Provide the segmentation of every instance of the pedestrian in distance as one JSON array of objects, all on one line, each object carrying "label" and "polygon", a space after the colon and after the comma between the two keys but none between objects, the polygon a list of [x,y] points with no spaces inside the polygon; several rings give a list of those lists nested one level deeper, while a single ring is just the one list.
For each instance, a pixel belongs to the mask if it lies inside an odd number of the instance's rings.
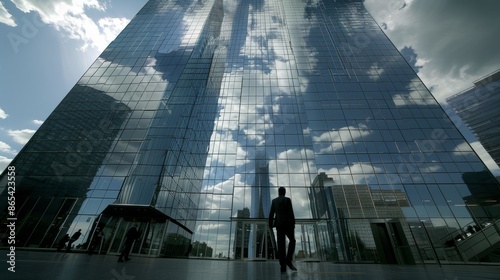
[{"label": "pedestrian in distance", "polygon": [[131,260],[129,257],[130,251],[135,240],[139,239],[140,234],[136,227],[137,226],[134,226],[128,230],[125,241],[124,248],[119,257],[118,262],[130,261]]},{"label": "pedestrian in distance", "polygon": [[80,229],[72,235],[68,243],[67,248],[67,252],[70,252],[72,247],[72,245],[75,241],[79,239],[82,233],[81,234],[81,229]]},{"label": "pedestrian in distance", "polygon": [[98,254],[100,251],[101,245],[104,235],[102,231],[98,231],[95,235],[90,245],[88,250],[88,254],[91,255],[94,253],[96,248],[99,248]]},{"label": "pedestrian in distance", "polygon": [[468,230],[466,231],[472,235],[476,232],[475,231],[473,227],[471,226],[473,225],[469,225],[466,230]]},{"label": "pedestrian in distance", "polygon": [[70,240],[70,238],[69,234],[65,234],[59,241],[57,249],[57,251],[61,251],[64,247],[66,243]]},{"label": "pedestrian in distance", "polygon": [[[277,234],[277,242],[279,261],[281,273],[285,273],[287,265],[293,272],[297,270],[295,266],[292,263],[296,242],[294,235],[295,219],[291,198],[285,197],[286,191],[285,187],[279,187],[278,192],[279,196],[272,200],[269,216],[269,226],[271,229],[276,226]],[[288,249],[286,251],[286,242],[285,237],[287,237],[289,242]]]}]

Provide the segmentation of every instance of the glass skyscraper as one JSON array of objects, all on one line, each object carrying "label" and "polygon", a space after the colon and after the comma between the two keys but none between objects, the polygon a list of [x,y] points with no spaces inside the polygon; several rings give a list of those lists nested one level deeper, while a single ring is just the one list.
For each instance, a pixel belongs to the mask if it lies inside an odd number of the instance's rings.
[{"label": "glass skyscraper", "polygon": [[[61,237],[81,229],[83,234],[74,244],[85,250],[99,233],[105,235],[98,249],[106,253],[120,252],[127,228],[137,224],[141,233],[132,250],[132,254],[241,259],[273,259],[276,247],[267,224],[270,200],[277,195],[277,187],[284,186],[292,200],[297,220],[295,259],[302,260],[412,264],[454,262],[498,262],[499,244],[500,186],[408,64],[365,9],[361,0],[150,0],[121,33],[102,53],[11,163],[16,172],[16,247],[55,248]],[[7,169],[1,176],[0,221],[8,221]],[[10,233],[4,225],[0,230],[4,246]]]},{"label": "glass skyscraper", "polygon": [[497,109],[496,106],[500,100],[500,70],[499,70],[475,82],[473,87],[467,90],[449,97],[446,100],[468,128],[469,128],[479,140],[483,146],[493,159],[497,165],[500,165],[500,131],[497,126],[500,122],[500,114]]}]

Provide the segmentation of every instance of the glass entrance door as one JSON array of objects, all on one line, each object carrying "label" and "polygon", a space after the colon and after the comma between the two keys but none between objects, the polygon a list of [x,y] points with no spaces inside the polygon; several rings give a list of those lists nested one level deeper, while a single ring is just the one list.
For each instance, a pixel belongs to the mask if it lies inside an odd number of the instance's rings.
[{"label": "glass entrance door", "polygon": [[246,230],[241,230],[242,238],[237,240],[241,241],[240,248],[245,248],[245,250],[241,250],[241,259],[255,260],[259,260],[274,259],[275,254],[274,251],[275,245],[270,231],[266,221],[244,221],[242,228]]},{"label": "glass entrance door", "polygon": [[371,227],[380,262],[383,264],[397,264],[402,265],[415,264],[414,258],[401,223],[396,221],[389,221],[387,222],[371,223]]},{"label": "glass entrance door", "polygon": [[[258,260],[277,259],[276,228],[270,229],[268,226],[267,220],[263,221],[258,221],[253,220],[249,221],[238,221],[235,239],[235,259]],[[295,227],[296,248],[294,254],[294,258],[298,260],[309,261],[321,261],[325,260],[324,254],[319,248],[319,233],[316,223],[312,222],[308,223],[297,223]],[[288,247],[288,239],[286,245]]]},{"label": "glass entrance door", "polygon": [[308,261],[320,261],[324,260],[322,254],[318,248],[320,248],[318,241],[319,241],[319,237],[317,225],[314,223],[300,223],[296,225],[295,230],[296,246],[295,259],[299,260]]},{"label": "glass entrance door", "polygon": [[112,230],[111,235],[111,239],[109,247],[108,253],[113,254],[120,254],[123,249],[126,238],[127,233],[130,228],[135,225],[140,233],[139,239],[135,241],[133,245],[130,254],[149,254],[149,246],[144,246],[142,245],[151,243],[147,241],[150,239],[150,224],[146,222],[135,222],[126,220],[122,218],[117,218],[119,219],[118,223],[108,230]]}]

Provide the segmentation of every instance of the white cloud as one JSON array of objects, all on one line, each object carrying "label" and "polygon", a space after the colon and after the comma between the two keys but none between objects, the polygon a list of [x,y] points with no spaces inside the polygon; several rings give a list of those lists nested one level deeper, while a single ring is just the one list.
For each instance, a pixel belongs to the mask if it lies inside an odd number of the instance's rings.
[{"label": "white cloud", "polygon": [[17,26],[17,25],[13,17],[8,11],[3,4],[3,3],[0,2],[0,22],[13,27]]},{"label": "white cloud", "polygon": [[5,157],[0,155],[0,173],[4,171],[2,170],[5,170],[9,164],[12,160],[12,159]]},{"label": "white cloud", "polygon": [[[377,0],[364,0],[364,5],[398,49],[409,47],[418,55],[414,65],[418,67],[418,76],[432,93],[439,103],[446,106],[446,98],[473,86],[473,82],[499,69],[500,65],[500,53],[497,48],[500,43],[500,18],[497,13],[500,8],[500,1],[490,0],[483,0],[480,5],[471,1],[461,1],[443,0],[439,1],[425,0],[416,1],[394,0],[385,1]],[[500,174],[499,168],[479,143],[471,143],[474,150],[494,174]],[[398,105],[423,105],[423,100],[418,98],[418,93],[412,92],[406,95],[394,96],[394,102]],[[456,125],[463,131],[468,130]],[[458,150],[466,147],[459,145]],[[454,115],[453,111],[450,116]]]},{"label": "white cloud", "polygon": [[[393,101],[396,106],[417,105],[423,106],[430,105],[434,104],[434,100],[430,101],[428,100],[433,98],[427,91],[420,91],[412,89],[412,84],[420,82],[416,79],[410,81],[406,87],[407,89],[406,93],[395,94],[393,97]],[[431,102],[430,104],[427,102]]]},{"label": "white cloud", "polygon": [[12,150],[11,146],[6,143],[2,141],[0,141],[0,152],[2,152],[11,154],[15,154],[18,153],[14,150]]},{"label": "white cloud", "polygon": [[371,79],[375,81],[379,80],[381,75],[386,71],[377,64],[375,64],[370,67],[370,68],[367,72],[367,73]]},{"label": "white cloud", "polygon": [[[369,163],[360,162],[356,162],[349,166],[345,166],[342,168],[333,168],[326,170],[320,168],[317,172],[324,172],[331,178],[333,178],[335,183],[338,184],[350,185],[357,184],[367,184],[376,183],[376,173],[383,173],[383,169],[377,166],[373,165]],[[350,175],[354,173],[354,176]]]},{"label": "white cloud", "polygon": [[16,6],[17,8],[26,13],[33,11],[35,11],[39,13],[44,21],[49,22],[56,22],[64,20],[64,16],[71,15],[79,15],[84,14],[84,9],[96,9],[101,11],[105,11],[105,7],[96,0],[55,0],[51,1],[41,0],[11,0]]},{"label": "white cloud", "polygon": [[334,130],[327,132],[323,133],[320,135],[314,135],[313,138],[314,141],[323,142],[325,147],[320,150],[320,153],[329,153],[334,152],[341,149],[349,143],[353,143],[359,140],[363,137],[369,136],[373,131],[365,124],[360,123],[357,127],[351,126],[341,128],[338,130]]},{"label": "white cloud", "polygon": [[100,50],[104,49],[110,41],[114,39],[118,33],[122,30],[129,20],[124,18],[115,18],[105,17],[100,19],[96,22],[86,14],[88,10],[106,11],[106,7],[97,0],[56,0],[52,1],[32,0],[11,0],[21,11],[28,13],[33,11],[39,14],[43,22],[51,25],[65,35],[72,39],[81,40],[83,43],[81,50],[85,50],[90,47]]},{"label": "white cloud", "polygon": [[107,17],[99,19],[98,24],[100,28],[102,35],[103,36],[106,43],[111,41],[115,39],[116,37],[123,29],[128,23],[130,19],[122,18],[116,18]]},{"label": "white cloud", "polygon": [[9,116],[8,115],[4,110],[0,108],[0,119],[5,119]]},{"label": "white cloud", "polygon": [[28,129],[25,129],[21,130],[9,130],[8,133],[14,140],[16,142],[22,144],[26,144],[36,131],[34,130]]},{"label": "white cloud", "polygon": [[480,4],[470,1],[461,1],[443,0],[439,1],[425,0],[418,1],[398,0],[383,1],[379,0],[364,0],[365,6],[397,48],[401,50],[406,46],[411,47],[418,56],[416,63],[420,68],[418,74],[421,79],[440,103],[445,103],[445,99],[449,96],[462,91],[472,86],[474,81],[500,68],[500,53],[497,46],[500,42],[500,17],[496,14],[500,8],[500,1],[486,0]]},{"label": "white cloud", "polygon": [[44,123],[44,121],[40,120],[33,120],[33,122],[32,120],[33,124],[38,125],[40,125]]}]

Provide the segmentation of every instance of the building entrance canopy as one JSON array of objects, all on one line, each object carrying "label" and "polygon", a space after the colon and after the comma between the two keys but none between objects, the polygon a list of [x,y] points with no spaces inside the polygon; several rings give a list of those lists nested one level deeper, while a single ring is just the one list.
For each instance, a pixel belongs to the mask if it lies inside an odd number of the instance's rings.
[{"label": "building entrance canopy", "polygon": [[140,237],[134,244],[131,251],[132,254],[136,254],[156,256],[175,256],[184,255],[190,242],[190,237],[193,232],[174,219],[163,213],[157,209],[149,205],[125,204],[110,204],[102,213],[98,229],[104,231],[105,241],[101,250],[108,253],[120,253],[123,247],[127,232],[132,226],[136,226],[140,233]]},{"label": "building entrance canopy", "polygon": [[149,205],[141,205],[119,204],[112,204],[105,208],[105,210],[101,213],[105,216],[119,217],[127,219],[146,220],[156,220],[159,222],[164,222],[171,219],[169,216]]}]

